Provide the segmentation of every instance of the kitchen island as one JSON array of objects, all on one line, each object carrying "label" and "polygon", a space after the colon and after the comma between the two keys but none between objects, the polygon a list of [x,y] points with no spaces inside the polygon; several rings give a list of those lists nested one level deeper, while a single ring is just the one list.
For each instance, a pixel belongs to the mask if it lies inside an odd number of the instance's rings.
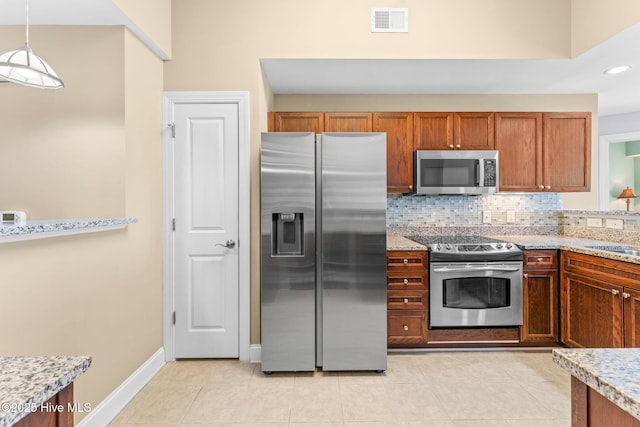
[{"label": "kitchen island", "polygon": [[16,356],[14,357],[0,357],[0,427],[28,425],[73,426],[73,413],[82,411],[87,412],[91,410],[90,402],[73,402],[73,381],[88,369],[91,363],[91,357],[85,356]]},{"label": "kitchen island", "polygon": [[605,425],[610,427],[623,426],[629,427],[640,426],[640,371],[640,348],[597,348],[593,349],[553,349],[553,361],[568,371],[572,376],[572,426],[579,427],[591,425],[596,426]]}]

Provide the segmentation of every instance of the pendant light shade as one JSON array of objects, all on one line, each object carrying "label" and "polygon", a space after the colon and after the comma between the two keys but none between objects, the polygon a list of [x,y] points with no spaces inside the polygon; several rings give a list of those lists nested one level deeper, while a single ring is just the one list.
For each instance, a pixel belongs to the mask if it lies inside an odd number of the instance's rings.
[{"label": "pendant light shade", "polygon": [[40,88],[56,89],[64,87],[62,80],[57,75],[53,69],[42,59],[35,54],[31,49],[27,43],[23,47],[6,53],[0,56],[0,76],[10,81],[28,86]]},{"label": "pendant light shade", "polygon": [[32,87],[51,89],[58,89],[64,87],[62,80],[58,77],[54,70],[42,59],[33,52],[29,45],[29,15],[28,0],[26,0],[26,41],[24,47],[0,55],[0,77],[16,83]]}]

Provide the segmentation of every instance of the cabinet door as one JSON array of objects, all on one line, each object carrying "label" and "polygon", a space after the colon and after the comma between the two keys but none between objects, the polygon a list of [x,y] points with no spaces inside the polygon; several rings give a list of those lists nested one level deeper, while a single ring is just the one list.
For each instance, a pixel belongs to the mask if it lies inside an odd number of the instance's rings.
[{"label": "cabinet door", "polygon": [[543,184],[546,191],[559,192],[590,191],[591,129],[591,113],[543,113]]},{"label": "cabinet door", "polygon": [[495,147],[499,152],[499,191],[542,191],[544,187],[542,181],[542,113],[517,113],[495,113]]},{"label": "cabinet door", "polygon": [[559,295],[558,280],[558,274],[557,270],[524,270],[523,293],[523,324],[521,328],[521,342],[559,342],[558,330],[559,326],[558,309],[558,299]]},{"label": "cabinet door", "polygon": [[386,132],[387,136],[387,193],[404,193],[411,192],[413,188],[413,113],[393,112],[385,112],[381,113],[373,113],[373,132]]},{"label": "cabinet door", "polygon": [[462,112],[460,113],[454,113],[454,143],[455,149],[472,150],[493,150],[495,146],[494,139],[494,112]]},{"label": "cabinet door", "polygon": [[453,135],[453,113],[439,112],[419,112],[414,114],[414,139],[413,150],[445,150],[454,148]]},{"label": "cabinet door", "polygon": [[640,290],[625,288],[623,293],[624,305],[624,318],[625,340],[625,347],[640,347]]},{"label": "cabinet door", "polygon": [[372,124],[372,113],[362,113],[342,112],[340,113],[325,113],[324,118],[324,132],[371,132],[373,127]]},{"label": "cabinet door", "polygon": [[324,113],[308,112],[277,112],[273,114],[273,129],[269,131],[280,132],[311,132],[320,133],[324,132]]},{"label": "cabinet door", "polygon": [[571,273],[563,273],[561,295],[563,310],[561,321],[562,342],[573,347],[591,347],[616,348],[623,347],[623,321],[622,286],[615,285],[589,277]]}]

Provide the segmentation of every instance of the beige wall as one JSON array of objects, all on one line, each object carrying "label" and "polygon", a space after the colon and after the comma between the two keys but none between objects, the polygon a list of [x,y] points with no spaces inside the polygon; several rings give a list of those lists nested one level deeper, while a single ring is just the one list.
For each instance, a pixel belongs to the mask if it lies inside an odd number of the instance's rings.
[{"label": "beige wall", "polygon": [[[0,209],[24,209],[34,218],[98,216],[137,217],[141,221],[123,230],[21,242],[0,243],[0,354],[7,355],[79,354],[93,356],[92,367],[76,381],[75,400],[95,407],[156,351],[162,346],[161,169],[159,130],[161,123],[162,62],[121,27],[55,27],[32,27],[32,48],[53,66],[65,82],[66,89],[51,91],[22,87],[9,82],[0,84],[0,121],[3,131],[0,141],[0,205]],[[0,26],[0,50],[13,48],[20,29]]]},{"label": "beige wall", "polygon": [[571,0],[571,37],[572,43],[571,56],[576,57],[625,29],[640,22],[640,2],[636,0]]},{"label": "beige wall", "polygon": [[[268,2],[241,0],[232,2],[200,0],[179,0],[172,3],[173,59],[165,64],[164,90],[249,90],[251,99],[251,225],[252,229],[251,294],[252,301],[251,342],[259,342],[259,133],[266,130],[266,112],[272,109],[287,110],[295,98],[273,97],[259,66],[259,58],[563,58],[571,56],[571,0],[395,0],[383,6],[409,8],[409,34],[374,34],[370,32],[370,8],[380,6],[376,0],[305,2],[294,0],[276,0]],[[492,110],[559,110],[592,111],[596,118],[597,102],[594,95],[574,98],[512,96],[496,97],[443,96],[437,97],[378,97],[368,98],[348,97],[349,101],[317,97],[299,97],[297,107],[304,110],[351,109],[370,111],[375,108],[382,110]],[[574,201],[570,196],[565,203],[572,208],[574,204],[595,207],[595,192]]]}]

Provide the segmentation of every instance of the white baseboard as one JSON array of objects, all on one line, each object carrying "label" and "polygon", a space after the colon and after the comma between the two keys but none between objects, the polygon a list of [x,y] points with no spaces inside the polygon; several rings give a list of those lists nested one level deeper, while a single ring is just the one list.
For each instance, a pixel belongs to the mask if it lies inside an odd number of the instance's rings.
[{"label": "white baseboard", "polygon": [[77,427],[83,427],[104,426],[108,425],[127,404],[151,379],[160,369],[165,364],[164,349],[160,348],[121,384],[91,411],[82,421],[77,424]]},{"label": "white baseboard", "polygon": [[260,363],[261,361],[261,345],[259,344],[251,344],[250,347],[250,360],[248,360],[252,363]]}]

